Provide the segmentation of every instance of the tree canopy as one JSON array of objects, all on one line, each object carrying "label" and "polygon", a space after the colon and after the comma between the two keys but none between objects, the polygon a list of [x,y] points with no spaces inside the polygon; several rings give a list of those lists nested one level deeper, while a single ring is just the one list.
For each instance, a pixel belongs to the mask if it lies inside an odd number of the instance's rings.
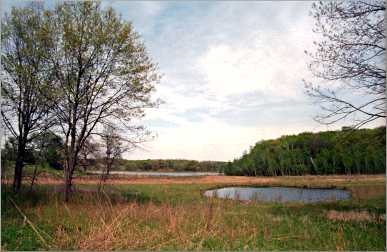
[{"label": "tree canopy", "polygon": [[251,148],[250,152],[228,164],[225,169],[225,174],[232,175],[265,176],[290,175],[297,175],[316,174],[320,175],[333,174],[362,174],[385,173],[386,159],[386,127],[371,129],[361,129],[350,131],[345,128],[341,131],[330,131],[315,133],[302,133],[297,135],[283,136],[277,139],[261,141]]},{"label": "tree canopy", "polygon": [[[157,105],[151,99],[151,94],[159,78],[157,67],[151,60],[139,35],[135,32],[131,23],[122,19],[112,8],[102,9],[100,2],[85,1],[81,2],[66,2],[58,4],[54,9],[45,9],[39,4],[13,10],[10,15],[5,18],[2,44],[5,51],[2,57],[5,73],[9,81],[2,83],[2,91],[6,99],[2,111],[4,122],[15,136],[20,135],[18,147],[21,151],[35,131],[43,132],[51,127],[64,138],[64,164],[66,191],[66,201],[71,189],[72,175],[79,161],[79,155],[88,138],[92,135],[101,133],[104,125],[115,125],[115,127],[125,129],[128,135],[134,136],[133,143],[142,140],[146,132],[142,126],[133,124],[134,119],[144,117],[144,109]],[[19,158],[16,167],[23,167],[23,159]],[[13,125],[18,126],[16,131]],[[11,118],[16,122],[12,123]]]},{"label": "tree canopy", "polygon": [[7,13],[2,21],[1,41],[2,49],[1,62],[2,60],[2,73],[1,91],[2,95],[1,110],[2,119],[5,125],[17,142],[16,160],[13,186],[16,192],[20,190],[22,177],[22,172],[26,151],[26,147],[33,139],[53,125],[55,120],[51,113],[53,99],[45,99],[45,97],[54,94],[52,87],[53,82],[48,61],[48,52],[45,48],[47,35],[44,28],[43,10],[39,4],[33,4],[25,8],[13,8],[9,16]]}]

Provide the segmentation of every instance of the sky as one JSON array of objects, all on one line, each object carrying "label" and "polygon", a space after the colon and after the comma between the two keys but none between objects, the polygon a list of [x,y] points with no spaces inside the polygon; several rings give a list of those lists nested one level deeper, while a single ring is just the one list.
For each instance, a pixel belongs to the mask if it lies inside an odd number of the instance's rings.
[{"label": "sky", "polygon": [[[142,148],[123,155],[128,159],[186,159],[230,161],[241,156],[243,152],[260,140],[276,138],[288,134],[295,134],[307,131],[312,132],[337,129],[349,123],[343,122],[330,126],[318,124],[312,118],[322,111],[305,92],[303,79],[314,80],[307,68],[309,59],[303,51],[313,49],[313,42],[319,38],[312,31],[314,20],[309,14],[312,2],[304,1],[266,1],[262,2],[200,1],[102,1],[103,7],[111,6],[127,20],[132,22],[135,30],[141,35],[150,56],[157,65],[162,77],[152,98],[164,100],[158,108],[146,110],[146,116],[140,121],[156,136],[153,140],[142,144]],[[11,5],[24,4],[17,1],[4,1],[2,11],[9,9]]]}]

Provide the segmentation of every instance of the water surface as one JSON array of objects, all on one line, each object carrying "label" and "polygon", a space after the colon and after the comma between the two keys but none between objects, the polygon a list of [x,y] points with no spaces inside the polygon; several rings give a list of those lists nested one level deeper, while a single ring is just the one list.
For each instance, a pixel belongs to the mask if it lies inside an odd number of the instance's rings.
[{"label": "water surface", "polygon": [[229,187],[225,188],[205,191],[204,195],[210,197],[215,197],[231,199],[244,200],[252,200],[266,202],[300,202],[305,203],[324,202],[344,200],[351,198],[351,193],[348,191],[337,189],[313,189],[305,188],[283,187]]}]

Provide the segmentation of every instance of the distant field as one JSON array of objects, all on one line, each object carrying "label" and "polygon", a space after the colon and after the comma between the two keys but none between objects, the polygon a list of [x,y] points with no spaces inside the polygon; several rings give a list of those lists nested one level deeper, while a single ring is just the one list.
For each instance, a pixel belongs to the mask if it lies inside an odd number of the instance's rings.
[{"label": "distant field", "polygon": [[[112,185],[117,184],[231,184],[251,184],[292,185],[321,186],[319,187],[343,184],[362,183],[384,183],[385,179],[385,175],[354,175],[350,176],[346,175],[316,176],[283,176],[271,177],[265,176],[259,177],[237,176],[209,176],[175,177],[159,177],[137,176],[129,176],[117,174],[112,174],[106,182],[106,184]],[[81,175],[74,178],[75,184],[99,184],[99,177],[96,175],[87,176],[85,175]],[[63,184],[63,181],[58,174],[55,178],[51,175],[49,176],[41,176],[37,178],[36,183],[39,184],[54,184],[59,185]],[[9,179],[2,182],[9,183],[13,182]]]},{"label": "distant field", "polygon": [[[53,178],[39,179],[38,184],[33,192],[26,192],[20,196],[13,196],[8,185],[2,184],[2,249],[9,250],[62,249],[105,250],[289,250],[385,250],[386,237],[385,208],[385,175],[373,175],[371,176],[313,176],[291,177],[253,177],[219,176],[176,178],[126,177],[116,177],[109,180],[103,193],[96,193],[97,178],[79,178],[75,180],[77,190],[68,204],[62,202],[61,181]],[[245,202],[207,198],[201,196],[206,189],[237,184],[312,187],[329,187],[346,188],[352,192],[352,199],[340,202],[311,204],[291,203],[286,204]],[[26,219],[17,211],[12,201],[20,208]]]},{"label": "distant field", "polygon": [[[114,171],[109,171],[109,175],[133,176],[142,176],[163,177],[180,177],[201,176],[208,176],[219,175],[223,175],[222,173],[216,172],[188,172],[184,171],[178,172],[164,172],[144,171]],[[99,174],[100,175],[104,173],[103,171],[89,171],[91,172],[87,172],[87,174],[97,175]]]}]

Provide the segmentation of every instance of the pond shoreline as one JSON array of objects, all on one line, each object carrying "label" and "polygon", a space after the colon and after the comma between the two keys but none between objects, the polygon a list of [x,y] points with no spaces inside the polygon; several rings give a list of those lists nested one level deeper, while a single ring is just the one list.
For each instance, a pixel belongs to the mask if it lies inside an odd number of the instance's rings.
[{"label": "pond shoreline", "polygon": [[337,189],[310,188],[300,187],[276,186],[245,187],[241,186],[235,187],[227,187],[229,186],[218,189],[208,190],[203,193],[204,196],[209,197],[214,197],[224,199],[231,199],[241,201],[273,202],[279,202],[283,203],[292,202],[311,203],[339,201],[351,199],[351,193],[349,190]]}]

